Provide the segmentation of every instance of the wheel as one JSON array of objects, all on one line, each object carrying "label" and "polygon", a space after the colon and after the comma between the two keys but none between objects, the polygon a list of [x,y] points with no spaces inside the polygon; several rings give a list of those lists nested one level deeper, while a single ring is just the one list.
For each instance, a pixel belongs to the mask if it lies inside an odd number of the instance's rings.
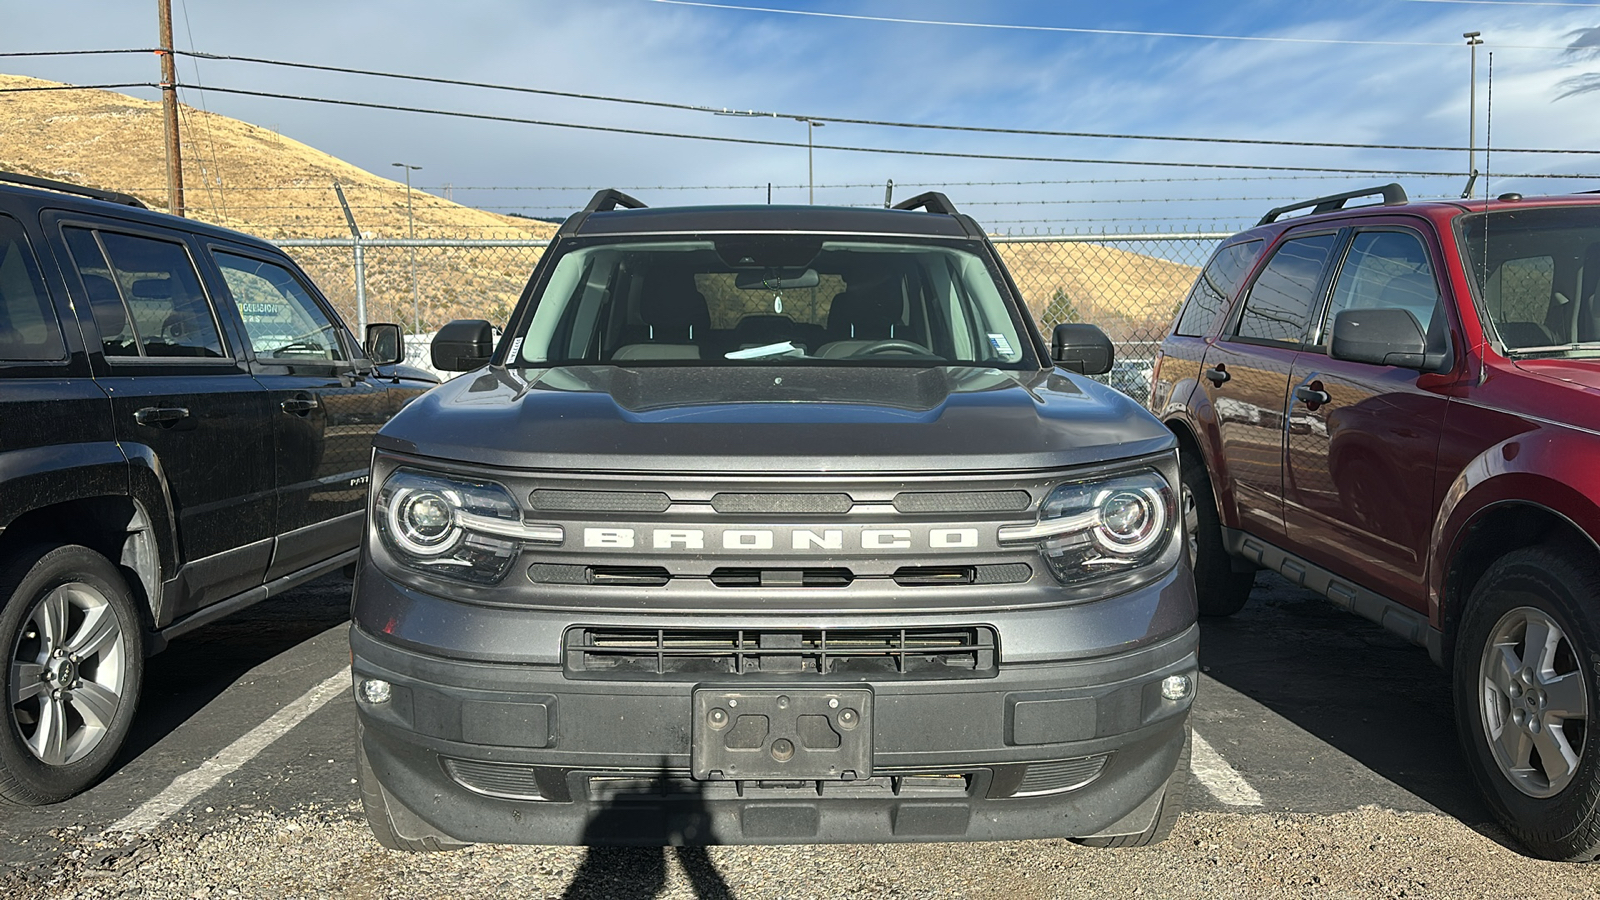
[{"label": "wheel", "polygon": [[5,695],[7,723],[0,738],[0,798],[17,804],[38,805],[66,800],[93,785],[112,763],[127,735],[136,709],[143,672],[143,618],[120,571],[106,558],[80,545],[25,547],[0,570],[0,643],[8,654],[8,665],[0,673],[0,687]]},{"label": "wheel", "polygon": [[1228,616],[1238,612],[1246,603],[1254,582],[1254,573],[1234,571],[1232,558],[1223,546],[1221,525],[1209,477],[1203,462],[1196,455],[1182,455],[1180,462],[1181,500],[1189,562],[1194,574],[1199,614],[1205,616]]},{"label": "wheel", "polygon": [[358,785],[364,812],[371,831],[378,844],[386,849],[405,852],[440,852],[458,850],[468,845],[440,834],[405,807],[386,791],[376,777],[366,750],[362,730],[358,724],[357,741]]},{"label": "wheel", "polygon": [[1185,725],[1185,736],[1180,755],[1164,789],[1162,798],[1150,827],[1140,834],[1105,837],[1078,838],[1073,841],[1085,847],[1104,848],[1144,847],[1162,842],[1168,837],[1184,804],[1184,799],[1191,776],[1190,764],[1191,754],[1191,729]]},{"label": "wheel", "polygon": [[1600,636],[1587,606],[1600,597],[1600,565],[1541,545],[1510,552],[1490,566],[1471,594],[1456,645],[1453,678],[1456,719],[1467,761],[1490,807],[1503,826],[1534,855],[1560,861],[1588,861],[1600,856],[1600,679]]}]

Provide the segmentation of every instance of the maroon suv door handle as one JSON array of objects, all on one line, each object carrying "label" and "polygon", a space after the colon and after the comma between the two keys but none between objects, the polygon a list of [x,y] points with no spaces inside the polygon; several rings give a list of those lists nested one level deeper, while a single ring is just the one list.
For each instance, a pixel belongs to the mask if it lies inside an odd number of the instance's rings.
[{"label": "maroon suv door handle", "polygon": [[1330,403],[1332,398],[1327,392],[1316,386],[1302,386],[1295,389],[1296,399],[1307,404],[1310,408],[1314,409],[1321,405]]},{"label": "maroon suv door handle", "polygon": [[1205,370],[1204,375],[1209,380],[1215,385],[1219,386],[1231,379],[1231,375],[1226,371],[1224,365],[1220,363],[1210,369]]},{"label": "maroon suv door handle", "polygon": [[137,410],[133,415],[138,425],[168,427],[175,423],[190,416],[188,408],[176,407],[166,408],[148,407]]}]

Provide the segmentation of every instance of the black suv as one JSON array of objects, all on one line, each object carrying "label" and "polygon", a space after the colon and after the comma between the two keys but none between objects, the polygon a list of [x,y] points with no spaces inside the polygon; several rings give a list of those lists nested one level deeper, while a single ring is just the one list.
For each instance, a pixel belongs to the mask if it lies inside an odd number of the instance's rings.
[{"label": "black suv", "polygon": [[398,362],[399,332],[393,325],[373,326],[374,353],[359,345],[305,275],[278,249],[250,236],[150,211],[132,197],[19,175],[0,174],[0,464],[0,644],[7,657],[0,674],[6,721],[0,728],[0,799],[30,805],[62,800],[92,785],[118,754],[136,709],[145,658],[181,633],[354,561],[362,527],[372,436],[396,409],[427,386],[376,366]]},{"label": "black suv", "polygon": [[368,529],[352,607],[361,791],[373,832],[387,848],[431,850],[477,841],[579,844],[906,841],[1071,837],[1107,845],[1145,844],[1166,834],[1187,776],[1187,719],[1196,678],[1196,602],[1179,532],[1177,446],[1172,434],[1129,397],[1083,376],[1111,369],[1111,343],[1092,325],[1061,325],[1047,347],[982,228],[935,193],[883,210],[777,206],[651,209],[610,190],[565,223],[539,264],[497,348],[487,322],[452,322],[431,345],[439,368],[468,371],[405,409],[377,435]]}]

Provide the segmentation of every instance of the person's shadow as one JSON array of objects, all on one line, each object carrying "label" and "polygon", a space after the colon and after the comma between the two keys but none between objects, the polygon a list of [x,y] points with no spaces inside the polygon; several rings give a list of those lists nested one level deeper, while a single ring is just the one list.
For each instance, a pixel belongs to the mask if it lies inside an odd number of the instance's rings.
[{"label": "person's shadow", "polygon": [[671,778],[663,766],[647,785],[612,796],[584,828],[583,843],[587,848],[584,859],[563,895],[564,900],[587,898],[615,898],[619,900],[654,897],[665,887],[667,875],[667,851],[670,847],[692,884],[696,896],[708,900],[730,900],[734,896],[709,857],[705,845],[714,842],[709,814],[702,795],[702,786],[685,778]]}]

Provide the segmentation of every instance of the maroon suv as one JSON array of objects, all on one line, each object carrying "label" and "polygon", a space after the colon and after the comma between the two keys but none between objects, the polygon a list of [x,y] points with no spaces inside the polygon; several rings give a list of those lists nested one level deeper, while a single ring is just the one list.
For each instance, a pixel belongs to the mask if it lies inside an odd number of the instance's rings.
[{"label": "maroon suv", "polygon": [[[1471,769],[1495,814],[1534,854],[1558,860],[1593,860],[1600,852],[1600,383],[1600,196],[1581,196],[1413,203],[1395,184],[1272,210],[1252,229],[1226,240],[1197,279],[1157,357],[1149,405],[1180,440],[1184,507],[1202,614],[1229,615],[1244,605],[1256,568],[1270,568],[1422,646],[1452,673],[1459,731]],[[1379,204],[1345,208],[1348,200],[1381,195]]]}]

